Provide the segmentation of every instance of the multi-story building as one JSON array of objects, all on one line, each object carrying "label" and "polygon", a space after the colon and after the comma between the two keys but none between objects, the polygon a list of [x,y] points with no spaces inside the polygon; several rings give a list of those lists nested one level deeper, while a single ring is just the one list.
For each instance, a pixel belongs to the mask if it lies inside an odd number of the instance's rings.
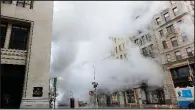
[{"label": "multi-story building", "polygon": [[[189,83],[188,79],[190,76],[190,70],[194,71],[194,39],[194,33],[184,28],[186,28],[190,27],[190,25],[194,28],[193,24],[194,20],[193,16],[195,15],[191,14],[194,10],[194,1],[167,1],[167,6],[170,7],[166,9],[159,13],[154,16],[154,32],[159,50],[159,54],[161,58],[161,62],[166,72],[166,82],[167,88],[171,97],[171,102],[176,104],[176,97],[174,88],[177,87],[185,86],[189,85]],[[185,26],[186,23],[188,23],[186,27]]]},{"label": "multi-story building", "polygon": [[53,1],[47,1],[18,0],[14,1],[10,0],[2,0],[1,3],[1,108],[49,108],[49,103],[48,94],[49,88],[50,66],[51,39],[52,35],[52,29],[53,7]]}]

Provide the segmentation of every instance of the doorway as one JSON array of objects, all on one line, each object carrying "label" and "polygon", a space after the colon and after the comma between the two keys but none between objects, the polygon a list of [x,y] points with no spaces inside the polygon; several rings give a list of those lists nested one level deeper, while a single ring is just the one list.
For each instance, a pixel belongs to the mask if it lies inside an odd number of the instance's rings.
[{"label": "doorway", "polygon": [[20,104],[22,99],[22,95],[24,82],[25,69],[25,65],[19,65],[5,64],[1,64],[1,98],[1,108],[6,109],[18,109],[20,108]]}]

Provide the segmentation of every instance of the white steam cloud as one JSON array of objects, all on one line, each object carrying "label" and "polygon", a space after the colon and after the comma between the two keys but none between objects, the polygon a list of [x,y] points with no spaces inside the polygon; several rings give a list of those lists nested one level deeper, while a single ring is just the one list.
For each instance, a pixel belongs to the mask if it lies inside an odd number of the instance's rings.
[{"label": "white steam cloud", "polygon": [[[139,29],[140,30],[147,31],[146,27],[151,23],[153,15],[161,11],[159,7],[164,7],[164,2],[160,1],[146,1],[112,2],[111,1],[107,2],[92,1],[90,2],[74,2],[62,1],[58,2],[56,1],[54,5],[53,33],[52,50],[52,60],[51,64],[52,68],[52,77],[59,76],[63,77],[63,80],[60,80],[59,90],[61,94],[59,96],[59,101],[69,102],[68,98],[71,90],[73,93],[75,98],[78,98],[82,100],[88,100],[88,92],[93,89],[91,84],[94,76],[93,63],[95,66],[96,80],[99,84],[98,88],[106,88],[110,90],[110,91],[122,88],[126,86],[132,87],[144,81],[152,86],[161,86],[163,79],[163,72],[162,68],[153,61],[149,59],[143,57],[140,53],[139,48],[135,46],[131,43],[129,44],[127,53],[128,60],[126,61],[110,59],[102,60],[111,55],[111,51],[113,50],[113,46],[111,41],[108,37],[129,37],[135,35]],[[134,19],[139,16],[137,20]]]}]

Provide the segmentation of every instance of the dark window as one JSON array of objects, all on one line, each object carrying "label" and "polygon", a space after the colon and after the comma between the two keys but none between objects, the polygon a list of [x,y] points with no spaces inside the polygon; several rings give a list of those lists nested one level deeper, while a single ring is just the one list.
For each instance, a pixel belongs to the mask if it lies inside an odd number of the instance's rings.
[{"label": "dark window", "polygon": [[1,23],[1,48],[5,47],[4,46],[5,40],[7,29],[7,23]]},{"label": "dark window", "polygon": [[187,35],[185,34],[181,34],[182,40],[184,42],[188,41]]},{"label": "dark window", "polygon": [[145,44],[146,43],[145,38],[145,36],[142,36],[142,44]]},{"label": "dark window", "polygon": [[25,7],[29,6],[31,10],[33,7],[33,0],[17,0],[16,5],[19,6]]},{"label": "dark window", "polygon": [[142,48],[142,54],[145,56],[147,56],[147,51],[146,47],[144,48]]},{"label": "dark window", "polygon": [[147,34],[146,37],[148,42],[152,40],[152,38],[150,34]]},{"label": "dark window", "polygon": [[119,51],[122,51],[121,45],[119,45]]},{"label": "dark window", "polygon": [[174,38],[171,38],[172,46],[174,47],[178,46],[178,43],[176,37],[172,37]]},{"label": "dark window", "polygon": [[193,49],[189,47],[187,48],[186,49],[188,56],[193,56],[192,50]]},{"label": "dark window", "polygon": [[14,25],[13,24],[12,29],[11,36],[9,46],[9,48],[14,49],[26,50],[27,45],[27,41],[29,33],[29,32],[28,28],[20,26]]},{"label": "dark window", "polygon": [[121,60],[123,57],[121,54],[120,56]]},{"label": "dark window", "polygon": [[118,52],[117,46],[115,49],[116,53]]},{"label": "dark window", "polygon": [[128,104],[129,103],[135,103],[135,98],[134,91],[132,90],[128,90],[130,91],[126,91],[127,97]]},{"label": "dark window", "polygon": [[138,46],[139,43],[137,42],[139,42],[137,38],[135,41],[135,42]]},{"label": "dark window", "polygon": [[167,42],[165,41],[163,41],[162,44],[163,44],[163,48],[166,49],[168,48]]},{"label": "dark window", "polygon": [[155,19],[157,20],[156,21],[156,22],[158,26],[161,22],[159,17]]},{"label": "dark window", "polygon": [[170,17],[168,12],[164,14],[164,17],[166,22],[170,21]]},{"label": "dark window", "polygon": [[148,51],[150,56],[153,57],[153,52],[154,48],[153,44],[152,44],[148,46]]},{"label": "dark window", "polygon": [[171,26],[166,27],[168,33],[171,33],[175,31],[175,30],[173,25],[169,25]]},{"label": "dark window", "polygon": [[12,2],[12,0],[2,0],[3,3],[11,4]]},{"label": "dark window", "polygon": [[173,7],[173,12],[176,17],[178,11],[177,7],[175,7],[174,9]]},{"label": "dark window", "polygon": [[160,30],[159,32],[161,37],[164,35],[163,30]]},{"label": "dark window", "polygon": [[181,60],[182,58],[180,51],[176,51],[178,52],[175,52],[176,60]]}]

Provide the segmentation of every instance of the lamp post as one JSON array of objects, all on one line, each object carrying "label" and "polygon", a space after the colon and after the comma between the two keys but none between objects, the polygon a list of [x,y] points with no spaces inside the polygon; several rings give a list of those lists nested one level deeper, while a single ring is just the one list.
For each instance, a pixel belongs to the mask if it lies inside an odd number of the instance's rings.
[{"label": "lamp post", "polygon": [[97,94],[96,89],[98,85],[98,84],[95,80],[95,68],[93,64],[94,72],[94,82],[92,82],[92,86],[93,84],[95,95],[94,93],[95,99],[95,104],[94,104],[96,108],[98,104],[97,99]]}]

